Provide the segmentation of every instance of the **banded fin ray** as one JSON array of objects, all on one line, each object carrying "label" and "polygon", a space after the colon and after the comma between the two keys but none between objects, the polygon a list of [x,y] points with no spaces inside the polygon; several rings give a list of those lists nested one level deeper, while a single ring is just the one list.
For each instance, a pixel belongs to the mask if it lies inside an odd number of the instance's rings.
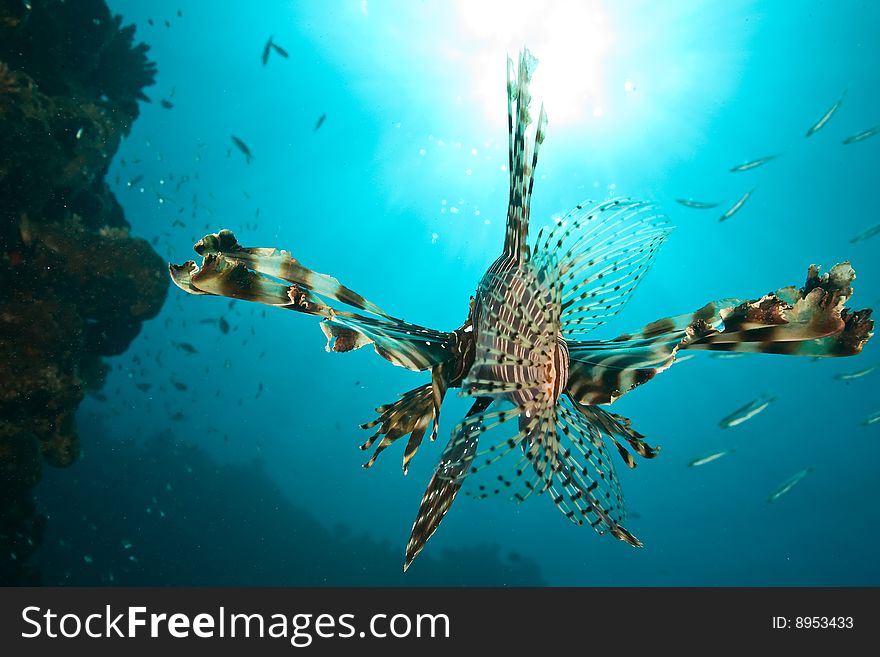
[{"label": "banded fin ray", "polygon": [[219,255],[209,254],[204,259],[201,267],[197,266],[194,261],[188,261],[181,265],[169,265],[172,280],[179,288],[190,294],[223,296],[296,311],[324,318],[332,316],[334,311],[308,290],[302,289],[295,285],[288,285],[250,270],[240,262],[231,261]]},{"label": "banded fin ray", "polygon": [[369,449],[379,440],[378,444],[373,454],[363,467],[370,468],[384,450],[402,437],[410,435],[409,443],[405,452],[403,468],[406,473],[408,463],[421,441],[428,427],[435,415],[431,397],[432,385],[428,383],[401,394],[396,402],[378,407],[376,411],[380,414],[377,419],[361,425],[362,430],[379,426],[378,430],[360,446],[361,451]]},{"label": "banded fin ray", "polygon": [[527,49],[522,49],[518,59],[515,77],[513,60],[508,57],[508,82],[507,86],[509,143],[508,161],[509,175],[509,199],[504,248],[504,255],[519,263],[523,262],[529,252],[527,242],[529,226],[530,204],[534,181],[533,174],[537,163],[539,150],[545,136],[547,117],[542,104],[536,126],[533,149],[530,155],[528,129],[532,122],[529,108],[531,100],[529,85],[537,61]]},{"label": "banded fin ray", "polygon": [[632,424],[629,419],[621,415],[609,412],[596,405],[584,406],[573,403],[579,413],[585,417],[590,426],[601,432],[617,449],[627,466],[631,468],[637,467],[635,461],[620,441],[625,441],[641,457],[650,459],[656,457],[660,451],[660,446],[652,447],[645,440],[644,436],[632,428]]},{"label": "banded fin ray", "polygon": [[[513,436],[500,439],[493,436],[491,442],[476,454],[467,482],[469,494],[479,499],[503,494],[520,503],[536,493],[540,496],[546,492],[563,515],[576,525],[589,524],[599,534],[609,533],[637,547],[642,544],[622,526],[626,516],[624,498],[606,444],[607,439],[622,450],[604,423],[617,416],[594,414],[590,408],[585,412],[564,395],[540,416],[529,417],[509,411],[504,421],[519,418],[519,430]],[[489,439],[488,431],[499,425],[497,411],[478,418],[484,432],[481,440]],[[612,420],[618,427],[629,421]],[[489,470],[503,474],[489,476]]]},{"label": "banded fin ray", "polygon": [[547,233],[542,228],[535,241],[533,259],[543,268],[552,272],[562,286],[561,325],[563,335],[567,338],[589,332],[615,315],[622,309],[652,264],[655,254],[671,230],[666,218],[647,203],[618,198],[603,202],[584,202],[558,220]]},{"label": "banded fin ray", "polygon": [[685,348],[688,342],[707,332],[716,332],[723,327],[720,311],[736,307],[741,302],[732,298],[707,304],[697,311],[652,322],[638,331],[621,335],[612,340],[569,341],[570,373],[567,391],[577,403],[584,405],[610,404],[624,394],[645,383],[672,365],[680,349]]},{"label": "banded fin ray", "polygon": [[328,340],[327,351],[344,352],[372,343],[376,352],[382,357],[396,365],[415,371],[424,371],[448,360],[456,343],[455,332],[441,332],[398,320],[390,321],[350,314],[337,313],[320,323]]},{"label": "banded fin ray", "polygon": [[735,307],[720,311],[723,329],[718,332],[709,332],[687,343],[683,348],[760,353],[772,353],[819,357],[837,357],[858,354],[873,332],[872,309],[854,311],[844,306],[853,293],[852,284],[856,274],[848,262],[835,265],[826,273],[820,275],[820,268],[814,265],[809,268],[805,285],[800,288],[790,286],[756,300],[743,302]]},{"label": "banded fin ray", "polygon": [[361,446],[362,451],[371,448],[375,442],[381,438],[377,447],[370,459],[362,466],[369,469],[385,449],[404,436],[410,436],[405,448],[402,465],[404,475],[408,470],[408,466],[420,445],[429,425],[431,426],[430,441],[435,441],[438,431],[441,405],[450,382],[450,373],[442,363],[432,369],[432,381],[402,394],[396,402],[381,406],[375,410],[381,415],[377,419],[361,425],[361,429],[370,429],[378,425],[379,429]]},{"label": "banded fin ray", "polygon": [[403,570],[406,571],[437,529],[458,493],[466,476],[475,451],[479,432],[479,420],[473,420],[474,416],[479,416],[492,402],[491,398],[480,397],[475,400],[462,425],[462,430],[454,433],[444,451],[422,498],[406,547]]},{"label": "banded fin ray", "polygon": [[[321,327],[327,338],[327,351],[346,352],[372,343],[378,355],[397,365],[416,371],[428,369],[452,358],[456,337],[454,332],[442,332],[406,322],[383,313],[378,307],[339,283],[335,278],[314,272],[302,266],[286,252],[273,249],[252,249],[240,247],[231,231],[224,230],[201,239],[194,248],[204,257],[201,269],[191,260],[179,266],[170,265],[171,278],[178,287],[191,294],[214,295],[250,301],[298,312],[322,318]],[[334,308],[326,303],[321,296],[380,316],[372,317]]]},{"label": "banded fin ray", "polygon": [[569,342],[570,372],[567,390],[579,404],[607,404],[644,383],[671,366],[680,350],[703,350],[744,353],[771,353],[819,357],[841,357],[858,353],[874,332],[870,309],[854,311],[844,307],[852,294],[851,284],[856,275],[848,263],[840,263],[821,276],[819,267],[811,266],[803,288],[787,287],[754,300],[725,299],[707,304],[696,312],[658,320],[633,333],[624,334],[610,341],[573,341]]},{"label": "banded fin ray", "polygon": [[377,306],[343,285],[334,277],[316,272],[303,266],[287,251],[273,248],[248,248],[240,246],[232,232],[225,229],[217,233],[205,236],[194,246],[194,250],[203,257],[211,254],[220,255],[232,262],[240,262],[253,271],[296,284],[319,295],[385,318],[391,318]]}]

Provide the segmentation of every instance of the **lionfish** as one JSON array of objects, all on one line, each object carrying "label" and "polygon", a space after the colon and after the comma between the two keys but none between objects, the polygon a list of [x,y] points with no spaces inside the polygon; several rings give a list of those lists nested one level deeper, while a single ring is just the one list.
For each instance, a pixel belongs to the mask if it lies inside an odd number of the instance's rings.
[{"label": "lionfish", "polygon": [[319,317],[329,351],[346,352],[371,344],[379,355],[397,366],[431,373],[431,381],[402,394],[397,401],[378,407],[378,418],[361,426],[365,429],[378,428],[361,449],[376,448],[365,468],[397,440],[408,436],[403,455],[404,474],[428,431],[432,442],[438,435],[441,405],[450,387],[474,400],[464,419],[453,429],[421,501],[405,552],[405,571],[441,523],[466,479],[488,469],[494,476],[475,490],[478,497],[503,493],[520,502],[545,493],[569,520],[639,547],[643,544],[626,528],[624,500],[609,450],[613,447],[630,469],[636,465],[633,453],[650,460],[659,454],[632,426],[630,420],[603,408],[671,366],[682,349],[820,356],[856,355],[872,334],[871,309],[852,311],[844,306],[852,293],[853,268],[845,262],[820,275],[820,267],[810,266],[804,287],[787,287],[753,300],[727,299],[711,302],[692,313],[662,319],[610,340],[589,340],[588,333],[619,313],[648,270],[658,250],[671,231],[667,219],[649,203],[622,198],[579,204],[529,244],[529,221],[535,169],[547,122],[543,105],[532,129],[529,83],[537,61],[524,48],[516,66],[508,57],[509,199],[503,251],[487,270],[470,301],[467,318],[457,330],[445,332],[410,323],[387,313],[331,276],[311,271],[285,250],[241,247],[229,229],[205,237],[193,247],[204,258],[200,268],[192,261],[169,268],[174,282],[186,292],[242,299]]}]

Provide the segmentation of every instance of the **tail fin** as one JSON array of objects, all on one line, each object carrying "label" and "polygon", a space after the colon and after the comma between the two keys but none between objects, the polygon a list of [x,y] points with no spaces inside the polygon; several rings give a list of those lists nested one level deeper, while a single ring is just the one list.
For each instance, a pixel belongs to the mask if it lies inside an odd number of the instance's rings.
[{"label": "tail fin", "polygon": [[533,174],[537,163],[539,148],[544,139],[547,117],[542,105],[535,132],[533,152],[530,156],[526,132],[532,121],[529,109],[531,98],[529,90],[529,83],[537,61],[527,49],[523,49],[520,53],[515,79],[513,61],[508,57],[508,83],[507,87],[509,136],[509,203],[504,250],[504,254],[521,262],[526,255],[529,223],[530,203],[533,186]]}]

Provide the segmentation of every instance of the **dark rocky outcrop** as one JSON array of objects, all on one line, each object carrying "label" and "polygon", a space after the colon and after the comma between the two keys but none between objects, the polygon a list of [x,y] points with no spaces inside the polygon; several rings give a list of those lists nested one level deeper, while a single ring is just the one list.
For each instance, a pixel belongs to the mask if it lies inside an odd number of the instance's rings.
[{"label": "dark rocky outcrop", "polygon": [[110,162],[138,114],[138,101],[148,100],[142,90],[153,82],[156,67],[146,58],[147,46],[133,43],[134,26],[122,27],[120,16],[112,16],[104,0],[40,1],[0,0],[0,583],[37,583],[40,575],[25,564],[40,543],[45,520],[36,513],[31,495],[44,463],[63,467],[75,461],[80,450],[74,416],[85,391],[100,389],[106,369],[101,358],[124,352],[144,322],[159,313],[168,289],[164,263],[145,240],[132,237],[120,206],[104,181]]}]

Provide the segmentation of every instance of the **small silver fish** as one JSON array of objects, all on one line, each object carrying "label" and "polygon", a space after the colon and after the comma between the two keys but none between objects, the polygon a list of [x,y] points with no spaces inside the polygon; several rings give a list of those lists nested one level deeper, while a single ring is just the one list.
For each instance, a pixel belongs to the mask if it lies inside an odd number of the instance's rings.
[{"label": "small silver fish", "polygon": [[84,130],[81,126],[77,131],[75,136],[77,140],[81,139],[81,138],[83,134]]},{"label": "small silver fish", "polygon": [[691,354],[687,354],[680,356],[676,356],[675,361],[677,363],[681,363],[691,359],[695,357],[697,355],[693,353]]},{"label": "small silver fish", "polygon": [[728,219],[734,215],[745,203],[750,197],[756,188],[753,188],[747,192],[729,209],[720,217],[719,221],[724,221]]},{"label": "small silver fish", "polygon": [[822,128],[826,124],[841,105],[847,93],[845,90],[838,101],[821,117],[821,119],[808,130],[805,137],[809,137]]},{"label": "small silver fish", "polygon": [[731,414],[720,421],[721,428],[730,428],[738,425],[752,418],[767,408],[769,404],[775,401],[775,397],[763,395],[754,400]]},{"label": "small silver fish", "polygon": [[726,449],[693,460],[687,465],[690,467],[696,467],[704,465],[730,454],[735,450],[732,449]]},{"label": "small silver fish", "polygon": [[805,477],[812,472],[812,468],[809,467],[797,473],[784,482],[780,487],[769,496],[767,501],[771,502],[775,501],[787,493]]},{"label": "small silver fish", "polygon": [[745,356],[745,353],[731,352],[718,352],[716,353],[710,354],[710,357],[717,359],[730,359],[739,358]]},{"label": "small silver fish", "polygon": [[833,378],[836,380],[847,381],[857,379],[867,375],[877,369],[877,364],[864,369],[852,372],[836,374]]},{"label": "small silver fish", "polygon": [[676,199],[676,202],[686,207],[693,209],[709,209],[717,207],[719,204],[715,202],[703,202],[691,199]]},{"label": "small silver fish", "polygon": [[850,243],[855,243],[869,239],[879,234],[880,234],[880,224],[877,224],[850,239]]},{"label": "small silver fish", "polygon": [[842,142],[842,144],[847,145],[853,144],[874,136],[880,133],[880,125],[878,125],[846,138]]},{"label": "small silver fish", "polygon": [[880,411],[876,411],[867,417],[862,421],[862,426],[869,426],[874,424],[880,422]]},{"label": "small silver fish", "polygon": [[778,155],[770,155],[732,167],[729,172],[741,172],[753,169],[763,165],[778,157]]}]

